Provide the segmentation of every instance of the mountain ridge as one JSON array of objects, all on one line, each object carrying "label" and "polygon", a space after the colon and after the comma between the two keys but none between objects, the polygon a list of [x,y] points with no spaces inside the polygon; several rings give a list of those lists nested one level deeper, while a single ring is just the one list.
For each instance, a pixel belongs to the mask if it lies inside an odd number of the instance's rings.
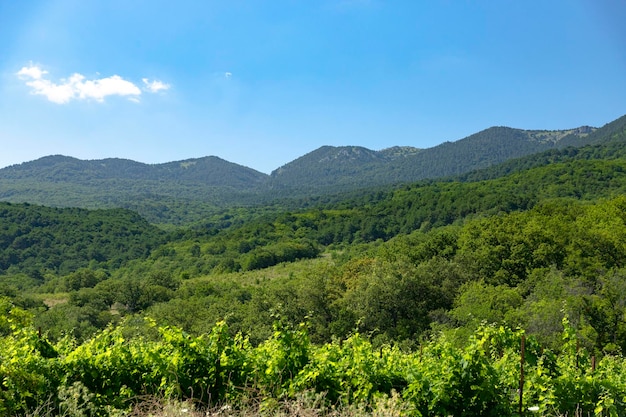
[{"label": "mountain ridge", "polygon": [[199,221],[206,215],[228,207],[257,205],[280,201],[314,198],[379,187],[388,187],[424,180],[459,176],[546,151],[603,143],[613,140],[624,140],[626,129],[626,115],[600,128],[586,126],[562,130],[526,130],[503,127],[491,127],[454,142],[445,142],[432,148],[422,149],[409,146],[395,146],[377,151],[360,146],[322,146],[280,167],[268,174],[212,156],[155,164],[148,164],[120,158],[86,160],[60,155],[54,155],[0,169],[0,201],[29,203],[60,207],[105,208],[121,207],[135,210],[155,224],[183,224]]},{"label": "mountain ridge", "polygon": [[[414,181],[460,174],[498,164],[510,159],[544,151],[549,149],[567,146],[566,142],[575,140],[582,145],[585,137],[597,129],[587,126],[563,130],[526,130],[495,126],[453,142],[444,142],[431,148],[423,149],[408,147],[393,147],[379,151],[375,151],[356,146],[333,147],[325,146],[317,149],[281,167],[270,174],[272,186],[290,188],[310,185],[313,177],[316,182],[313,186],[324,187],[337,186],[343,189],[351,188],[356,184],[372,186]],[[395,157],[389,157],[393,152],[388,149],[395,150]]]},{"label": "mountain ridge", "polygon": [[47,167],[64,163],[100,165],[104,166],[112,162],[118,168],[124,164],[146,169],[174,170],[177,164],[185,168],[207,160],[213,160],[222,163],[243,168],[259,177],[271,176],[278,172],[284,172],[286,167],[308,156],[323,152],[335,151],[336,155],[328,155],[319,162],[342,159],[346,161],[358,159],[349,154],[358,152],[366,154],[373,160],[392,160],[408,156],[412,156],[444,147],[454,146],[494,130],[506,130],[526,133],[530,142],[557,144],[573,135],[578,139],[587,135],[599,129],[585,125],[574,129],[552,130],[530,130],[520,129],[503,126],[493,126],[466,137],[453,141],[446,141],[429,148],[419,148],[411,146],[401,146],[397,145],[379,150],[373,150],[359,145],[343,145],[339,146],[323,145],[275,169],[269,174],[265,174],[250,167],[225,160],[216,155],[211,155],[159,163],[145,163],[126,158],[116,157],[97,159],[82,159],[71,156],[59,154],[49,155],[0,168],[0,175],[10,177],[12,171],[31,169],[34,165],[38,168]]},{"label": "mountain ridge", "polygon": [[[34,176],[56,174],[56,175],[73,174],[75,170],[80,170],[82,174],[88,174],[100,179],[113,179],[117,178],[149,180],[159,179],[202,180],[212,185],[246,186],[262,179],[267,175],[250,168],[232,163],[215,156],[208,156],[156,164],[148,164],[121,158],[112,158],[85,160],[63,155],[52,155],[40,158],[36,160],[13,165],[0,170],[0,177],[10,179],[30,178]],[[219,182],[215,181],[215,174],[237,174],[233,177],[225,177],[226,179],[237,180],[230,183]],[[77,180],[68,176],[67,180]],[[48,170],[52,168],[54,172]]]}]

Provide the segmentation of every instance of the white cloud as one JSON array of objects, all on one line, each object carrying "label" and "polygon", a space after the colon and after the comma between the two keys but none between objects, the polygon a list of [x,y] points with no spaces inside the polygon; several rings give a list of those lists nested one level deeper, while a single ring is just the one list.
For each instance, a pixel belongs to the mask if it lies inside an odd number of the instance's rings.
[{"label": "white cloud", "polygon": [[41,79],[44,75],[48,73],[48,72],[36,66],[32,66],[28,67],[23,67],[17,74],[18,76],[23,77],[29,77],[35,79]]},{"label": "white cloud", "polygon": [[142,80],[145,85],[145,89],[150,92],[155,93],[162,90],[168,90],[170,87],[170,85],[162,82],[158,80],[151,81],[147,78],[143,78]]},{"label": "white cloud", "polygon": [[50,101],[60,104],[68,102],[76,95],[71,83],[68,83],[59,85],[55,84],[48,80],[42,79],[36,79],[25,83],[32,88],[32,93],[34,94],[46,96]]},{"label": "white cloud", "polygon": [[[134,102],[138,102],[141,95],[141,88],[117,75],[88,81],[84,75],[76,73],[67,79],[61,79],[58,84],[44,77],[49,73],[36,65],[32,65],[22,68],[16,73],[32,90],[32,94],[45,96],[48,100],[61,105],[72,100],[95,100],[102,103],[107,96],[123,96]],[[143,80],[150,93],[168,89],[169,85],[159,81],[150,82],[146,79]]]},{"label": "white cloud", "polygon": [[84,77],[80,74],[76,74],[69,79],[77,81],[72,85],[74,85],[80,99],[87,99],[92,98],[100,102],[102,102],[106,96],[115,95],[132,97],[141,95],[140,89],[134,84],[121,78],[120,76],[115,75],[110,77],[94,80],[90,80],[84,81]]}]

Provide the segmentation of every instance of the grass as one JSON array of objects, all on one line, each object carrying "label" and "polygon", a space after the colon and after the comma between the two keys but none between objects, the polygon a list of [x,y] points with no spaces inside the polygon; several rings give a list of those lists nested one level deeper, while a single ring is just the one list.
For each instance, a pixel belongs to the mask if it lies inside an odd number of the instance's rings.
[{"label": "grass", "polygon": [[[141,398],[128,410],[108,410],[110,417],[265,417],[398,417],[410,414],[410,410],[397,394],[379,399],[373,404],[344,405],[332,406],[327,405],[323,394],[317,394],[310,392],[304,392],[294,399],[280,401],[273,399],[262,400],[254,399],[238,405],[225,404],[206,409],[199,408],[192,400],[184,401],[175,401],[152,397]],[[95,411],[93,405],[88,401],[92,398],[85,397],[79,386],[66,393],[61,393],[62,401],[61,410],[54,410],[50,402],[41,406],[29,413],[24,417],[88,417]]]},{"label": "grass", "polygon": [[255,417],[259,416],[286,417],[391,417],[406,415],[409,410],[397,395],[387,398],[382,398],[370,407],[366,404],[347,406],[330,406],[326,405],[323,394],[305,393],[294,399],[282,401],[271,400],[265,401],[253,400],[242,406],[235,407],[228,404],[214,407],[208,410],[198,410],[194,408],[193,402],[147,402],[140,404],[127,416],[132,417]]}]

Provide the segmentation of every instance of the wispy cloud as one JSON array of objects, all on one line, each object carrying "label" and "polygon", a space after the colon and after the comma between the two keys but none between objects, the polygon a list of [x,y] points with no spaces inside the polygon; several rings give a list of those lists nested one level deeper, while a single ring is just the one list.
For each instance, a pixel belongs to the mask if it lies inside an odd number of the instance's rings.
[{"label": "wispy cloud", "polygon": [[[75,73],[68,78],[55,82],[48,78],[48,72],[37,65],[32,65],[21,68],[16,75],[24,81],[31,89],[32,94],[45,96],[49,101],[59,104],[64,104],[74,100],[94,100],[98,102],[103,102],[107,96],[123,96],[134,102],[138,102],[142,92],[140,88],[130,81],[124,79],[118,75],[102,78],[89,80],[83,74]],[[148,92],[156,92],[169,89],[169,85],[159,81],[150,81],[143,79]]]},{"label": "wispy cloud", "polygon": [[150,92],[155,93],[164,90],[168,90],[170,87],[170,85],[162,82],[163,81],[155,80],[151,81],[147,78],[143,78],[142,80],[145,86],[145,89]]}]

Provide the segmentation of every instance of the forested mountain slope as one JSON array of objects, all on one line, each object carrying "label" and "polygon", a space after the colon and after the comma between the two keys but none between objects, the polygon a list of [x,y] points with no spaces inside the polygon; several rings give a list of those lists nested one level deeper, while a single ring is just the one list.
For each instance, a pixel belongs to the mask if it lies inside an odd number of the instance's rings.
[{"label": "forested mountain slope", "polygon": [[175,181],[195,183],[207,186],[221,186],[242,189],[256,188],[265,179],[266,175],[249,168],[234,164],[213,156],[159,164],[146,164],[124,159],[113,158],[98,160],[82,160],[66,156],[56,155],[41,158],[37,160],[7,167],[1,170],[1,179],[33,179],[41,181],[64,182],[80,185],[97,185],[96,180],[115,180]]},{"label": "forested mountain slope", "polygon": [[447,142],[429,149],[404,148],[398,147],[377,152],[358,147],[323,147],[304,156],[278,169],[271,174],[271,183],[273,187],[297,190],[340,190],[344,191],[361,187],[411,182],[427,178],[435,178],[459,174],[497,164],[507,160],[575,143],[579,146],[585,145],[587,136],[597,129],[588,127],[559,131],[535,131],[515,129],[504,127],[493,127],[455,142]]},{"label": "forested mountain slope", "polygon": [[558,131],[532,131],[499,127],[490,128],[455,142],[448,142],[429,149],[398,147],[375,151],[360,147],[322,147],[274,171],[271,176],[213,157],[209,157],[152,165],[121,159],[110,159],[87,161],[61,156],[44,157],[38,160],[0,169],[0,201],[33,203],[49,206],[95,208],[127,208],[138,212],[152,223],[159,224],[180,225],[198,222],[228,207],[262,205],[287,199],[300,199],[413,182],[420,179],[456,175],[495,165],[512,158],[567,146],[582,146],[588,142],[596,144],[618,140],[624,127],[624,117],[597,130],[589,127]]},{"label": "forested mountain slope", "polygon": [[589,144],[587,146],[581,145],[582,141],[576,140],[574,136],[563,140],[563,144],[568,144],[567,148],[552,149],[544,152],[510,160],[485,169],[472,171],[458,176],[451,177],[451,180],[472,181],[497,178],[518,171],[576,159],[614,159],[626,157],[626,116],[624,116],[592,132],[584,138],[584,142]]},{"label": "forested mountain slope", "polygon": [[292,189],[301,195],[303,190],[311,191],[320,189],[345,190],[353,189],[365,186],[378,185],[394,181],[393,174],[387,171],[394,169],[392,163],[426,151],[411,147],[395,147],[378,151],[356,146],[345,146],[341,147],[323,146],[275,170],[271,175],[270,184],[278,192],[285,188]]},{"label": "forested mountain slope", "polygon": [[233,272],[258,269],[297,259],[314,257],[327,247],[342,247],[388,240],[415,232],[425,232],[445,226],[462,223],[468,219],[529,210],[542,202],[557,199],[594,201],[600,198],[609,198],[626,194],[626,159],[610,160],[576,160],[523,171],[501,178],[474,182],[437,181],[418,183],[388,192],[380,192],[306,209],[268,214],[236,226],[218,229],[211,223],[189,232],[182,241],[172,241],[163,249],[154,253],[152,259],[161,263],[162,268],[180,272],[180,265],[186,265],[197,274],[208,274],[218,272]]},{"label": "forested mountain slope", "polygon": [[209,157],[152,165],[121,159],[110,159],[86,161],[64,156],[50,156],[34,161],[8,167],[0,170],[0,201],[21,202],[61,207],[108,208],[120,207],[135,210],[153,223],[181,224],[195,221],[213,211],[217,207],[221,207],[254,202],[264,185],[266,175],[248,168],[213,157]]},{"label": "forested mountain slope", "polygon": [[[138,216],[124,210],[105,210],[55,209],[28,205],[4,204],[2,212],[3,242],[0,267],[3,271],[12,266],[18,270],[29,269],[29,265],[43,273],[48,270],[68,273],[85,266],[117,264],[122,260],[148,257],[181,272],[181,265],[192,265],[193,274],[260,269],[283,262],[315,257],[328,245],[347,245],[385,240],[419,230],[426,231],[461,221],[469,216],[482,216],[529,209],[546,199],[563,198],[589,200],[626,194],[626,158],[588,159],[572,159],[516,172],[494,179],[461,182],[447,180],[419,182],[393,190],[373,192],[307,208],[286,212],[279,207],[225,210],[221,215],[209,217],[192,229],[171,234],[167,238]],[[581,154],[589,149],[599,151],[597,147],[581,148]]]},{"label": "forested mountain slope", "polygon": [[[451,224],[469,216],[487,215],[533,208],[538,202],[553,198],[592,199],[626,194],[626,132],[623,123],[606,127],[603,143],[584,147],[555,150],[508,162],[500,166],[466,175],[456,179],[430,180],[406,185],[396,189],[364,192],[355,197],[337,195],[330,203],[308,203],[309,208],[297,209],[291,205],[289,214],[279,205],[242,209],[227,209],[210,216],[204,216],[194,229],[176,240],[187,241],[195,236],[199,246],[187,245],[184,250],[158,250],[153,257],[162,261],[189,263],[198,250],[212,254],[193,269],[198,273],[209,273],[215,270],[227,271],[250,270],[271,266],[277,263],[318,256],[323,247],[390,239],[395,236]],[[91,211],[72,209],[56,211],[51,208],[5,204],[2,213],[3,241],[0,269],[37,270],[39,274],[51,271],[67,273],[89,265],[104,265],[149,256],[161,234],[137,215],[124,211]],[[72,166],[81,166],[81,161],[59,157],[41,159],[41,173],[59,166],[59,160],[67,163],[66,174]],[[145,176],[145,166],[128,161],[110,160],[110,166],[124,167],[135,176]],[[350,150],[359,158],[379,159],[379,155],[361,148]],[[194,208],[187,201],[173,199],[168,203],[187,211]],[[121,174],[94,168],[94,175],[114,177]],[[155,207],[168,211],[167,203],[155,197]],[[396,158],[403,158],[406,152],[424,152],[404,149],[396,151]],[[94,235],[101,226],[106,236]],[[169,245],[177,245],[170,235]],[[124,253],[118,253],[115,248],[122,248]],[[167,167],[159,167],[165,173]]]},{"label": "forested mountain slope", "polygon": [[163,243],[164,233],[135,213],[124,209],[96,210],[89,210],[74,208],[53,208],[23,204],[0,203],[0,275],[12,271],[23,273],[43,279],[45,273],[65,274],[84,267],[101,268],[115,268],[132,259],[140,259],[148,256],[151,249]]}]

